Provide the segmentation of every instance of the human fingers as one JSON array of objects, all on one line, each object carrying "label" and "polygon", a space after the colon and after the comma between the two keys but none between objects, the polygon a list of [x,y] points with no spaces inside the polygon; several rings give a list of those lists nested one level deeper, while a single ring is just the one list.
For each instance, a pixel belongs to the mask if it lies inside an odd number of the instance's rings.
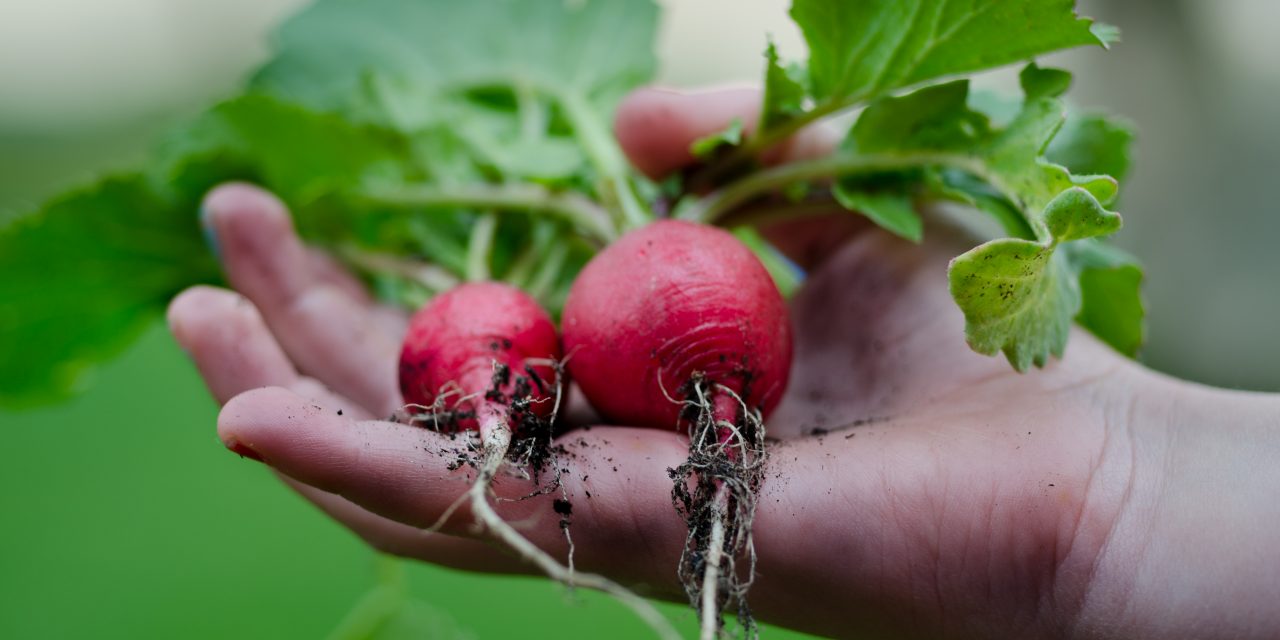
[{"label": "human fingers", "polygon": [[216,237],[227,276],[233,286],[255,304],[288,357],[302,371],[379,415],[388,415],[400,405],[395,363],[401,336],[389,334],[368,298],[352,295],[351,285],[317,273],[314,261],[296,235],[288,212],[278,199],[259,188],[244,184],[228,184],[211,191],[203,205],[204,221]]},{"label": "human fingers", "polygon": [[[227,404],[219,418],[219,435],[230,449],[249,451],[278,471],[298,481],[341,496],[372,513],[414,527],[430,527],[459,502],[474,480],[474,470],[459,460],[474,455],[467,438],[454,439],[432,431],[389,422],[351,420],[328,407],[282,388],[267,388],[244,393]],[[558,465],[565,492],[518,500],[539,487],[537,481],[502,475],[494,481],[496,511],[536,545],[564,560],[569,550],[560,522],[564,507],[553,503],[563,496],[570,503],[575,564],[585,569],[617,576],[634,584],[648,584],[667,594],[676,587],[674,573],[686,527],[671,505],[671,485],[666,470],[684,461],[688,444],[674,433],[640,429],[598,428],[570,433],[558,442],[564,446]],[[474,535],[473,518],[464,501],[441,531],[456,535]]]},{"label": "human fingers", "polygon": [[281,476],[285,483],[327,515],[345,526],[376,550],[387,554],[419,560],[460,570],[493,573],[531,573],[532,567],[520,561],[495,545],[483,541],[436,532],[432,532],[377,515],[336,494],[326,492],[288,477]]}]

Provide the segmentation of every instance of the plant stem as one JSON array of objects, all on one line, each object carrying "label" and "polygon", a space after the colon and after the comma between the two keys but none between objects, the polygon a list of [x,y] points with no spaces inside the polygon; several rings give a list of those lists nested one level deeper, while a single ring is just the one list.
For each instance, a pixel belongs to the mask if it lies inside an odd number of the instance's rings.
[{"label": "plant stem", "polygon": [[376,584],[358,602],[348,613],[334,630],[329,633],[326,640],[356,640],[373,637],[380,628],[404,607],[407,596],[407,582],[401,562],[388,556],[378,554],[375,558],[375,568]]},{"label": "plant stem", "polygon": [[556,227],[554,221],[540,220],[535,224],[529,241],[504,275],[503,280],[521,289],[526,287],[538,263],[546,253],[555,239]]},{"label": "plant stem", "polygon": [[759,195],[800,182],[929,166],[947,166],[960,169],[984,177],[987,172],[980,162],[969,156],[945,153],[883,154],[859,154],[843,152],[817,159],[787,164],[751,174],[683,208],[679,213],[679,218],[712,224],[719,221],[739,205]]},{"label": "plant stem", "polygon": [[402,207],[450,207],[487,209],[495,211],[540,211],[568,221],[596,243],[605,245],[617,237],[617,231],[609,213],[588,198],[572,193],[553,192],[539,185],[514,183],[499,185],[444,186],[421,184],[389,189],[371,189],[360,194],[374,203]]},{"label": "plant stem", "polygon": [[609,192],[619,207],[621,228],[625,230],[642,226],[655,218],[640,201],[635,192],[628,174],[627,163],[612,134],[598,116],[594,109],[577,93],[558,92],[554,94],[565,112],[566,117],[573,123],[574,131],[596,169],[600,172]]},{"label": "plant stem", "polygon": [[533,141],[546,132],[548,119],[544,104],[538,100],[535,88],[522,78],[514,81],[513,87],[516,98],[520,124],[520,137],[526,141]]},{"label": "plant stem", "polygon": [[751,162],[765,152],[782,143],[808,125],[857,104],[862,98],[855,97],[843,100],[830,100],[817,104],[811,109],[771,129],[760,131],[746,139],[743,143],[717,162],[709,166],[692,181],[694,185],[703,187],[714,186],[718,179]]},{"label": "plant stem", "polygon": [[362,270],[374,273],[390,273],[415,282],[433,293],[437,293],[451,289],[459,284],[458,277],[439,267],[431,264],[401,258],[386,254],[364,251],[353,245],[344,245],[338,249],[338,253],[344,260]]},{"label": "plant stem", "polygon": [[544,260],[529,281],[527,290],[529,294],[538,299],[543,299],[551,290],[568,256],[568,247],[563,243],[559,243],[552,246],[544,255]]},{"label": "plant stem", "polygon": [[489,280],[491,276],[489,266],[497,223],[496,217],[491,211],[480,216],[472,226],[468,244],[467,261],[467,280],[471,282],[477,282]]}]

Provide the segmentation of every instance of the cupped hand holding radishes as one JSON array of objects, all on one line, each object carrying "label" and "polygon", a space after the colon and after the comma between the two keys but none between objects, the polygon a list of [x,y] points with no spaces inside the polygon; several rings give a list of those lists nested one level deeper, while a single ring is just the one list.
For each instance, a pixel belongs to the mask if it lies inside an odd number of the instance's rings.
[{"label": "cupped hand holding radishes", "polygon": [[[838,637],[1138,637],[1188,629],[1276,630],[1275,610],[1255,605],[1280,588],[1257,560],[1280,519],[1266,488],[1278,485],[1264,452],[1275,448],[1280,401],[1188,386],[1144,370],[1083,333],[1067,357],[1036,376],[1022,376],[965,348],[960,315],[948,295],[945,272],[955,247],[936,235],[919,246],[841,220],[838,224],[794,223],[769,230],[770,237],[813,273],[790,305],[794,358],[786,393],[768,421],[769,449],[753,526],[758,565],[750,600],[760,620]],[[465,503],[438,535],[422,536],[472,485],[469,470],[458,465],[458,444],[447,435],[382,420],[404,407],[394,369],[407,319],[372,303],[357,283],[300,244],[279,201],[255,189],[231,184],[209,195],[205,212],[231,283],[240,293],[202,287],[185,292],[170,307],[170,325],[223,407],[218,434],[232,451],[266,462],[299,492],[382,551],[477,571],[526,572],[533,568],[474,539],[473,516]],[[676,567],[686,540],[687,524],[672,507],[670,470],[688,461],[687,436],[671,430],[614,426],[574,430],[562,436],[562,488],[571,503],[576,564],[657,597],[681,597]],[[752,112],[753,98],[734,93],[687,95],[642,91],[624,104],[617,127],[635,164],[661,173],[679,168],[690,141]],[[494,504],[531,542],[564,561],[567,551],[559,494]],[[499,497],[516,498],[537,487],[537,481],[503,477],[493,484]],[[1218,487],[1232,502],[1191,500],[1206,486]],[[1213,606],[1176,606],[1188,592]],[[1173,475],[1169,459],[1185,461]]]}]

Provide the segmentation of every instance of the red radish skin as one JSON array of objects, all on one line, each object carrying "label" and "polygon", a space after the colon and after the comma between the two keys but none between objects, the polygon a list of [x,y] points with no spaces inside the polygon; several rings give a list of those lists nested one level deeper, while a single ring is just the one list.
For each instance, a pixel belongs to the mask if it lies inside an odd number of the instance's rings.
[{"label": "red radish skin", "polygon": [[[785,302],[766,270],[750,250],[725,230],[689,222],[664,219],[628,233],[592,259],[576,279],[564,307],[562,326],[569,371],[594,407],[608,419],[617,423],[667,429],[681,427],[681,392],[696,375],[733,390],[766,416],[779,403],[786,386],[792,354],[791,328]],[[726,404],[723,393],[715,399],[717,417],[731,420],[737,403]]]},{"label": "red radish skin", "polygon": [[[555,327],[550,317],[532,297],[511,286],[490,282],[475,282],[461,285],[435,298],[413,316],[403,346],[400,361],[400,384],[405,403],[432,407],[440,394],[456,386],[457,395],[445,399],[450,408],[463,412],[464,417],[449,426],[461,430],[479,429],[478,415],[487,422],[505,419],[508,413],[506,403],[485,399],[493,387],[495,362],[508,368],[511,375],[497,390],[508,400],[513,396],[519,376],[526,376],[526,360],[559,361],[562,353]],[[542,418],[549,417],[554,405],[554,370],[549,364],[539,363],[533,368],[542,384],[531,384],[529,410]]]}]

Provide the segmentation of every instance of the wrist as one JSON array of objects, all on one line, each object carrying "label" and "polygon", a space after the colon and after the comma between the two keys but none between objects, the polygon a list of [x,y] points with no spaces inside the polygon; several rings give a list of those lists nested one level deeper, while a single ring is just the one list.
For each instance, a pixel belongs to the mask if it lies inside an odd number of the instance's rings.
[{"label": "wrist", "polygon": [[1100,480],[1124,491],[1116,521],[1097,559],[1073,634],[1084,637],[1237,638],[1271,638],[1280,633],[1280,551],[1275,547],[1280,524],[1280,412],[1280,397],[1222,391],[1147,373],[1112,431],[1115,435],[1099,466]]}]

